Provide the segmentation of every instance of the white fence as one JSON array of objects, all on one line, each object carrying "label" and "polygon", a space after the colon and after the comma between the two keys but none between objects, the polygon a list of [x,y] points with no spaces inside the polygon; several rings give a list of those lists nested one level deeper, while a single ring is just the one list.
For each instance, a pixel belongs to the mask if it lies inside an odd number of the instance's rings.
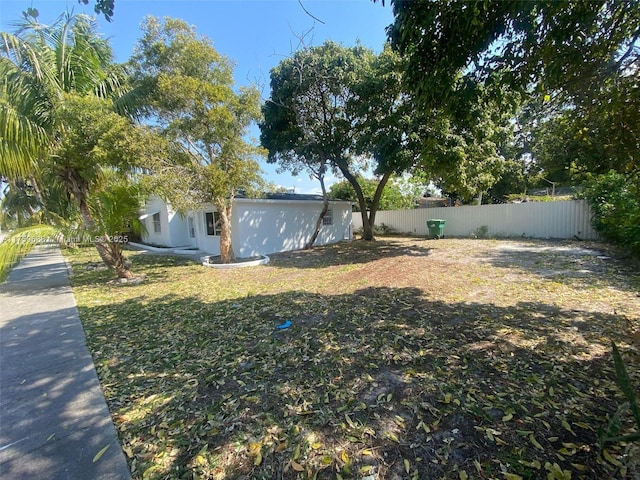
[{"label": "white fence", "polygon": [[[428,235],[427,219],[445,219],[444,236],[456,237],[486,236],[491,237],[520,237],[570,239],[576,237],[586,240],[599,239],[598,235],[591,225],[591,211],[584,199],[552,202],[532,202],[517,204],[508,204],[435,208],[423,208],[410,210],[380,211],[376,214],[375,225],[380,228],[383,224],[398,233],[422,236]],[[359,212],[353,212],[354,232],[362,228],[362,219]]]}]

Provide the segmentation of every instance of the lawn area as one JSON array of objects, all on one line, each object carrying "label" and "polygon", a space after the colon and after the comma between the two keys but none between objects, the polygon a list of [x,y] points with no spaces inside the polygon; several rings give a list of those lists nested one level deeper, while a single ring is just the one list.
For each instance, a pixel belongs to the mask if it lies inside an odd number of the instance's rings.
[{"label": "lawn area", "polygon": [[[610,340],[617,342],[635,387],[640,387],[640,351],[635,334],[640,331],[640,276],[601,245],[575,242],[395,239],[367,243],[359,241],[272,256],[269,265],[231,270],[211,270],[185,258],[132,252],[133,271],[147,276],[144,284],[132,285],[114,283],[110,272],[87,268],[99,260],[94,250],[84,249],[66,255],[73,267],[73,288],[90,349],[134,478],[237,479],[513,479],[524,478],[578,479],[631,478],[640,474],[640,448],[615,442],[601,452],[597,433],[625,400],[616,383]],[[629,414],[623,420],[623,433],[633,428]],[[290,320],[288,329],[276,328]]]}]

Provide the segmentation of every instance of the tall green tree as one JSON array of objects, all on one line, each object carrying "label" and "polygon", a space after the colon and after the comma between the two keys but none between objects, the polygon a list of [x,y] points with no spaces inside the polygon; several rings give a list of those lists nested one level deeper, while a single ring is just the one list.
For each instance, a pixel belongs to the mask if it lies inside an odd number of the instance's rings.
[{"label": "tall green tree", "polygon": [[[357,121],[353,105],[355,98],[354,83],[372,56],[371,52],[360,46],[349,49],[332,42],[328,42],[319,47],[304,48],[283,61],[271,71],[271,94],[262,107],[264,119],[260,124],[261,142],[268,152],[268,163],[278,163],[281,168],[296,173],[302,170],[315,172],[315,177],[322,181],[327,167],[337,170],[340,162],[347,166],[354,159],[357,153],[355,129],[351,128]],[[327,209],[323,208],[317,223]],[[326,189],[323,194],[327,206]]]},{"label": "tall green tree", "polygon": [[232,62],[216,51],[210,39],[197,35],[196,30],[180,20],[168,18],[161,20],[149,16],[145,22],[132,64],[137,78],[147,93],[145,105],[149,118],[158,124],[167,138],[181,147],[181,151],[167,161],[151,166],[151,170],[156,176],[158,190],[170,185],[161,192],[176,208],[185,209],[207,202],[215,205],[221,224],[220,247],[223,263],[233,262],[235,257],[231,240],[231,217],[233,200],[239,191],[249,192],[257,188],[261,181],[259,165],[256,160],[261,150],[244,139],[249,126],[260,118],[259,93],[254,87],[234,89]]},{"label": "tall green tree", "polygon": [[[511,103],[515,92],[537,105],[523,129],[533,132],[529,148],[533,147],[533,171],[554,181],[568,180],[577,171],[587,172],[596,167],[601,170],[635,163],[633,152],[637,152],[638,136],[637,105],[640,26],[640,3],[623,0],[606,0],[599,2],[564,0],[515,1],[507,2],[498,0],[482,1],[455,0],[450,2],[391,0],[395,19],[388,32],[392,44],[406,60],[405,89],[424,109],[443,108],[455,129],[467,134],[460,112],[474,112],[485,102],[468,95],[468,86],[474,84],[481,88],[483,97],[498,105]],[[455,155],[459,148],[447,148],[446,153]],[[472,168],[467,178],[476,178]],[[455,177],[463,178],[462,172],[456,172]],[[456,160],[452,165],[458,167],[462,164]]]},{"label": "tall green tree", "polygon": [[595,95],[588,106],[578,105],[562,110],[558,114],[545,118],[532,128],[530,149],[537,167],[550,180],[562,182],[572,181],[580,183],[586,174],[604,174],[612,170],[622,174],[637,175],[640,171],[640,77],[636,74],[629,74],[608,80],[600,95]]},{"label": "tall green tree", "polygon": [[392,0],[395,19],[388,31],[391,42],[407,58],[406,81],[408,88],[424,105],[458,100],[454,95],[464,77],[471,77],[487,85],[500,81],[523,91],[531,91],[531,87],[550,100],[575,103],[591,97],[612,73],[625,71],[634,63],[640,34],[640,6],[638,2],[623,0],[586,1],[564,0],[514,1],[488,0],[456,0],[449,2]]},{"label": "tall green tree", "polygon": [[[359,45],[349,48],[330,41],[320,46],[302,49],[283,61],[271,71],[271,95],[263,106],[264,120],[260,125],[262,145],[268,150],[268,161],[285,167],[298,164],[322,166],[327,161],[332,170],[340,173],[352,186],[358,202],[363,220],[364,240],[373,240],[373,226],[382,191],[391,176],[407,170],[416,161],[411,149],[416,138],[415,132],[408,130],[411,125],[409,110],[403,102],[398,74],[397,59],[392,52],[386,51],[379,56]],[[369,209],[360,181],[362,173],[370,168],[378,179],[377,189]]]},{"label": "tall green tree", "polygon": [[419,169],[428,174],[431,180],[441,188],[467,201],[475,197],[479,198],[501,179],[509,159],[505,156],[506,148],[511,142],[513,130],[510,120],[511,104],[493,101],[481,86],[475,82],[469,82],[465,89],[465,99],[450,109],[442,108],[434,108],[437,114],[432,122],[431,135],[425,138],[420,157]]},{"label": "tall green tree", "polygon": [[3,214],[2,228],[8,228],[14,227],[21,228],[27,225],[36,214],[38,206],[38,202],[34,195],[28,183],[20,179],[16,181],[11,181],[0,201],[0,209]]},{"label": "tall green tree", "polygon": [[77,205],[85,233],[91,238],[105,264],[114,268],[121,279],[134,277],[122,252],[124,224],[134,222],[141,205],[136,176],[136,169],[164,156],[166,150],[162,141],[149,129],[134,125],[130,120],[114,112],[109,101],[91,96],[65,95],[63,111],[58,114],[61,124],[65,126],[65,133],[55,145],[52,156],[55,160],[49,162],[43,167],[48,175],[63,186]]},{"label": "tall green tree", "polygon": [[105,166],[126,173],[149,153],[145,148],[151,142],[138,138],[146,134],[128,119],[115,112],[127,110],[129,99],[123,69],[115,64],[108,42],[97,33],[94,22],[86,16],[65,14],[51,25],[40,24],[36,17],[26,17],[16,34],[2,33],[3,48],[0,64],[5,77],[0,92],[0,101],[5,121],[0,123],[1,148],[12,153],[1,163],[2,174],[14,179],[27,176],[37,195],[40,208],[46,207],[42,182],[54,182],[60,185],[77,207],[87,234],[95,237],[95,245],[105,264],[116,269],[120,277],[132,277],[120,252],[114,255],[108,232],[101,232],[87,203],[93,189],[99,187],[98,172]]}]

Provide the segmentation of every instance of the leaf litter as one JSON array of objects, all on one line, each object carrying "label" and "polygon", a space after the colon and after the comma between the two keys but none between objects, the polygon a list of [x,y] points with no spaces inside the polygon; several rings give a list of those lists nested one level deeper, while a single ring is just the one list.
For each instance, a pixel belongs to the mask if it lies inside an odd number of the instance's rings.
[{"label": "leaf litter", "polygon": [[537,478],[631,478],[639,473],[631,445],[618,444],[599,450],[598,433],[624,400],[615,380],[610,339],[619,345],[634,385],[640,385],[638,345],[633,341],[640,326],[639,276],[602,245],[564,242],[389,238],[372,243],[354,242],[273,255],[268,266],[224,271],[206,269],[185,258],[131,252],[134,271],[146,274],[147,281],[140,285],[107,284],[109,273],[84,268],[97,260],[89,249],[68,255],[74,270],[73,287],[88,341],[108,403],[134,478],[264,479]]}]

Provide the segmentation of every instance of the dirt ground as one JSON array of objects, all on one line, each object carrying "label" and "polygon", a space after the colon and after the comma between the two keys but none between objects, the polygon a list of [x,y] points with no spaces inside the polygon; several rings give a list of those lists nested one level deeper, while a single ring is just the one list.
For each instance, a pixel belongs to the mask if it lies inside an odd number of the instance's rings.
[{"label": "dirt ground", "polygon": [[[599,439],[626,398],[616,384],[611,340],[619,346],[634,388],[640,385],[640,273],[615,251],[600,243],[523,240],[491,240],[382,238],[375,242],[351,241],[305,251],[275,254],[268,265],[221,271],[204,268],[185,259],[133,254],[135,272],[146,275],[145,284],[127,287],[103,284],[108,272],[86,271],[84,252],[74,262],[74,291],[101,380],[135,478],[292,479],[539,479],[625,479],[640,476],[639,449],[632,443],[611,442],[602,450]],[[624,435],[636,429],[629,413],[622,410],[617,432]]]},{"label": "dirt ground", "polygon": [[[624,315],[635,321],[640,314],[640,270],[631,265],[618,253],[605,244],[594,242],[527,240],[478,240],[456,239],[430,240],[408,237],[384,237],[370,244],[358,241],[307,251],[291,252],[272,255],[272,265],[300,268],[329,265],[329,270],[334,270],[331,283],[354,284],[359,287],[408,287],[420,289],[427,295],[448,300],[506,305],[524,301],[542,301],[566,308],[577,307]],[[575,295],[585,289],[589,295]],[[558,287],[561,282],[568,291]],[[616,292],[612,297],[607,292]]]}]

